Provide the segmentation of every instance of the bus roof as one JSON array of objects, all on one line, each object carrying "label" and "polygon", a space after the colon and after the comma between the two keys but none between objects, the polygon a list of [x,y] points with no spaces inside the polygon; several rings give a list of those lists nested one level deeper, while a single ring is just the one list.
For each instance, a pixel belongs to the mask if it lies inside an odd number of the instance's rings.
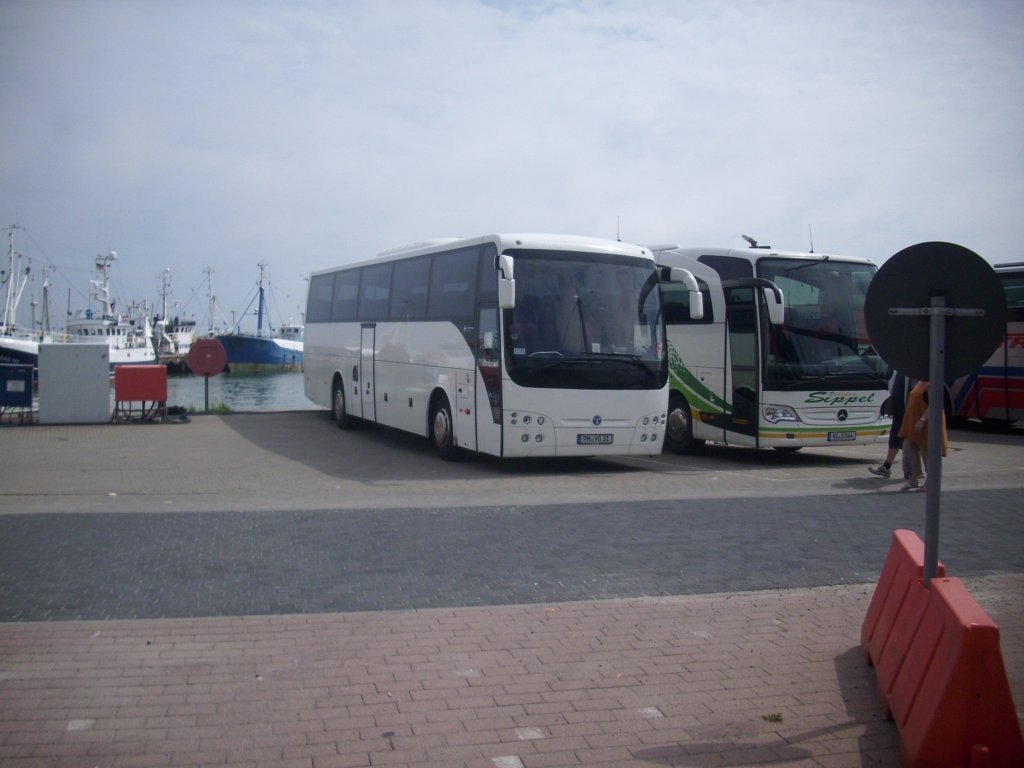
[{"label": "bus roof", "polygon": [[591,251],[652,259],[651,251],[645,247],[618,241],[574,235],[539,233],[493,234],[469,238],[436,238],[384,251],[373,258],[314,271],[312,274],[371,265],[450,249],[454,247],[469,247],[489,242],[494,243],[499,253],[515,248],[572,251]]},{"label": "bus roof", "polygon": [[677,245],[653,245],[648,247],[655,252],[671,251],[694,258],[704,255],[727,256],[746,259],[752,262],[768,257],[772,258],[803,259],[810,261],[819,261],[832,260],[873,265],[873,261],[868,258],[827,253],[792,251],[765,247],[751,248],[693,247],[684,247]]}]

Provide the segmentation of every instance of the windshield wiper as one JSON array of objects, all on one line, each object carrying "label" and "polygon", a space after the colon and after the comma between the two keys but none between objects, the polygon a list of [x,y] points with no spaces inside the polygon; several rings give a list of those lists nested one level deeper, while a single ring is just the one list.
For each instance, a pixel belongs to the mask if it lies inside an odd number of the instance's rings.
[{"label": "windshield wiper", "polygon": [[826,254],[821,256],[818,260],[809,261],[789,269],[777,270],[781,274],[790,274],[808,267],[817,265],[829,261],[830,256]]},{"label": "windshield wiper", "polygon": [[630,364],[650,373],[650,367],[640,355],[628,353],[616,353],[591,353],[587,358],[599,358],[612,361]]},{"label": "windshield wiper", "polygon": [[804,383],[811,381],[819,381],[856,380],[873,380],[877,381],[884,387],[886,380],[876,374],[868,372],[862,372],[850,371],[848,372],[832,372],[816,374],[803,374],[798,376],[799,382]]}]

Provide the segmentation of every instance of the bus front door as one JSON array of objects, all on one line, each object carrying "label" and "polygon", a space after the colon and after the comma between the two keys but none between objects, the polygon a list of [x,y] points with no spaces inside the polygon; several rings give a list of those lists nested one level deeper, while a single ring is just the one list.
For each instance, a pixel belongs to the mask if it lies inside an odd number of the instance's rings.
[{"label": "bus front door", "polygon": [[757,335],[755,293],[753,287],[729,288],[725,293],[729,357],[731,415],[728,421],[728,430],[735,436],[726,441],[737,445],[756,446],[758,442],[758,422],[759,406],[757,370]]},{"label": "bus front door", "polygon": [[375,323],[364,323],[361,328],[361,346],[359,373],[359,401],[358,405],[360,418],[370,421],[376,421],[374,367],[375,331]]},{"label": "bus front door", "polygon": [[482,305],[479,310],[477,334],[477,367],[478,381],[475,390],[475,401],[474,405],[477,442],[477,450],[492,455],[502,455],[501,394],[501,335],[499,330],[498,311],[496,305]]}]

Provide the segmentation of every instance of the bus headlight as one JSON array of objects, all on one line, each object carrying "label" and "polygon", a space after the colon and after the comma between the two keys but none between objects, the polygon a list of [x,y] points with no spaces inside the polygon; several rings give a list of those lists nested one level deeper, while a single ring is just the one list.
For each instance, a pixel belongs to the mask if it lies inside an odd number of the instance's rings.
[{"label": "bus headlight", "polygon": [[776,405],[763,405],[763,412],[765,420],[770,423],[777,423],[786,421],[798,423],[799,419],[795,411],[790,406]]}]

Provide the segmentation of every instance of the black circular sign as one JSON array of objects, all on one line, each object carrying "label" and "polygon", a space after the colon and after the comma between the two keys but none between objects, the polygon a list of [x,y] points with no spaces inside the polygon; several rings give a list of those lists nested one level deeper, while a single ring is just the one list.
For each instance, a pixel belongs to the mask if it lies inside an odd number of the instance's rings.
[{"label": "black circular sign", "polygon": [[876,351],[891,366],[913,379],[929,380],[930,315],[893,315],[891,309],[930,309],[932,296],[944,296],[946,309],[984,310],[981,316],[945,316],[946,330],[943,379],[950,380],[974,371],[987,360],[1005,334],[1007,313],[1005,294],[996,273],[986,261],[969,249],[948,242],[927,242],[911,246],[897,253],[882,265],[870,283],[866,296],[865,317],[868,334]]}]

